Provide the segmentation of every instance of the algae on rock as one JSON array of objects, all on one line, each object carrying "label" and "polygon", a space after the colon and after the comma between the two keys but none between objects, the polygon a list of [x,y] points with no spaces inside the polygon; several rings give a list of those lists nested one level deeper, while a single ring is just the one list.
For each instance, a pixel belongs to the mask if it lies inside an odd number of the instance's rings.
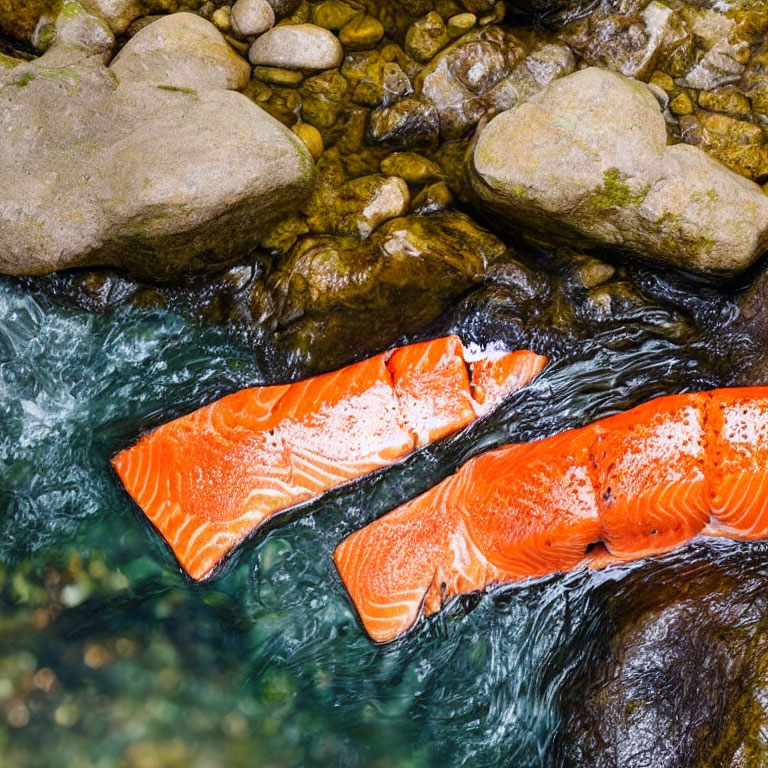
[{"label": "algae on rock", "polygon": [[496,237],[478,227],[465,214],[446,212],[430,216],[410,215],[383,223],[365,242],[351,236],[315,235],[299,240],[287,256],[280,259],[254,291],[252,309],[255,320],[266,323],[278,331],[278,341],[298,353],[322,360],[329,367],[347,361],[351,356],[389,346],[405,333],[412,333],[437,320],[456,299],[482,280],[489,268],[503,258],[506,248]]}]

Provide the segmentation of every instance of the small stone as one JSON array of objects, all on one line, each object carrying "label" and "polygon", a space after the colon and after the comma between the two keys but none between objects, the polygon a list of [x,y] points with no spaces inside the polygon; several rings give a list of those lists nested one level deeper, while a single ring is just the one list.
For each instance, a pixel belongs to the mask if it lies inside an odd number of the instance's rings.
[{"label": "small stone", "polygon": [[311,18],[313,23],[326,29],[336,32],[346,25],[357,13],[354,8],[338,0],[325,0],[312,7]]},{"label": "small stone", "polygon": [[437,111],[432,105],[413,98],[406,98],[389,107],[374,110],[370,115],[368,138],[371,143],[395,149],[407,149],[417,147],[428,147],[437,145],[440,128],[440,119]]},{"label": "small stone", "polygon": [[345,106],[345,98],[349,87],[345,78],[337,70],[330,70],[309,78],[300,86],[299,93],[301,100],[301,115],[303,120],[319,128],[329,128],[336,122]]},{"label": "small stone", "polygon": [[408,54],[420,62],[425,63],[435,56],[438,52],[450,42],[449,36],[443,20],[438,13],[432,11],[412,24],[407,31],[405,39],[405,49]]},{"label": "small stone", "polygon": [[[301,0],[268,0],[275,14],[276,19],[279,20],[289,17],[293,14],[296,13],[301,4]],[[300,20],[302,22],[307,20],[306,16]]]},{"label": "small stone", "polygon": [[214,11],[211,17],[211,22],[223,33],[228,33],[231,29],[231,10],[230,6],[222,6]]},{"label": "small stone", "polygon": [[378,19],[363,13],[359,13],[343,26],[339,34],[339,39],[345,48],[356,50],[373,48],[381,40],[384,34],[384,27]]},{"label": "small stone", "polygon": [[57,45],[64,44],[73,46],[83,50],[90,54],[108,54],[112,49],[115,43],[114,35],[107,24],[100,18],[86,12],[80,4],[74,0],[66,0],[63,4],[60,12],[55,22],[55,41]]},{"label": "small stone", "polygon": [[491,11],[491,12],[478,18],[478,24],[481,26],[486,26],[499,23],[503,21],[506,14],[507,8],[505,2],[498,2]]},{"label": "small stone", "polygon": [[290,25],[286,24],[270,29],[258,38],[251,47],[249,57],[252,64],[295,69],[323,70],[337,67],[342,62],[343,50],[338,38],[325,28],[312,24],[304,24]]},{"label": "small stone", "polygon": [[682,92],[670,102],[669,106],[671,113],[678,115],[688,115],[692,114],[694,110],[693,105],[691,100],[686,92]]},{"label": "small stone", "polygon": [[424,187],[413,200],[411,208],[411,212],[423,215],[427,215],[448,209],[453,202],[453,196],[446,182],[442,181]]},{"label": "small stone", "polygon": [[[388,220],[400,216],[406,212],[410,201],[410,194],[406,182],[400,177],[389,177],[384,179],[373,188],[365,206],[358,218],[356,223],[358,234],[363,238],[367,238],[379,225]],[[353,186],[357,181],[366,182],[365,176],[364,178],[350,182],[349,186]]]},{"label": "small stone", "polygon": [[734,89],[723,89],[715,91],[701,91],[698,95],[698,102],[700,106],[711,111],[722,112],[733,118],[748,118],[751,112],[750,103],[745,96]]},{"label": "small stone", "polygon": [[254,67],[253,73],[253,77],[267,83],[283,86],[297,85],[303,80],[303,76],[300,71],[273,67]]},{"label": "small stone", "polygon": [[130,39],[111,63],[110,70],[122,81],[143,81],[167,87],[193,89],[215,88],[241,90],[246,86],[250,78],[250,66],[233,51],[213,24],[192,13],[176,13],[161,18],[143,29]]},{"label": "small stone", "polygon": [[400,177],[412,184],[423,184],[437,179],[441,174],[439,166],[421,155],[413,152],[394,152],[384,159],[380,165],[381,171],[386,174]]},{"label": "small stone", "polygon": [[447,21],[447,28],[448,34],[452,37],[458,37],[470,30],[477,24],[477,18],[474,13],[465,12],[450,17]]},{"label": "small stone", "polygon": [[577,261],[574,271],[579,280],[581,286],[587,289],[591,289],[603,284],[612,278],[616,271],[614,267],[598,259],[584,256]]},{"label": "small stone", "polygon": [[655,86],[665,92],[670,98],[674,98],[680,90],[676,85],[672,77],[665,73],[658,70],[655,70],[649,81],[649,85]]},{"label": "small stone", "polygon": [[243,37],[248,37],[260,35],[275,25],[275,14],[267,0],[236,0],[231,11],[231,20],[233,31]]},{"label": "small stone", "polygon": [[316,162],[324,151],[324,146],[322,137],[318,129],[312,125],[302,122],[297,122],[291,129],[301,140],[305,145]]}]

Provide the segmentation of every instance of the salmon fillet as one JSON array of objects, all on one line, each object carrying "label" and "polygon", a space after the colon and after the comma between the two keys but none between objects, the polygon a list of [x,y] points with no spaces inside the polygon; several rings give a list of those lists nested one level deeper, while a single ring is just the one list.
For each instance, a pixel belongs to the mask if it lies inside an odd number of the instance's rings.
[{"label": "salmon fillet", "polygon": [[605,545],[610,553],[619,558],[634,559],[671,550],[700,533],[709,520],[709,505],[705,490],[706,480],[705,414],[708,398],[704,395],[678,395],[658,399],[600,422],[593,448],[592,476],[600,501],[600,517]]},{"label": "salmon fillet", "polygon": [[711,396],[709,409],[709,453],[711,464],[709,498],[712,515],[712,524],[709,533],[743,539],[768,538],[768,387],[714,391]]},{"label": "salmon fillet", "polygon": [[547,362],[545,357],[526,351],[515,351],[498,358],[491,356],[486,357],[472,363],[470,367],[472,376],[472,396],[483,412],[489,412],[495,408],[514,391],[524,386],[541,372]]},{"label": "salmon fillet", "polygon": [[414,434],[417,448],[426,445],[462,428],[476,419],[475,404],[471,397],[469,376],[463,357],[463,345],[456,335],[441,339],[407,346],[394,351],[387,364],[392,376],[392,383],[405,420]]},{"label": "salmon fillet", "polygon": [[[335,563],[367,632],[375,641],[386,642],[405,632],[420,616],[437,612],[453,596],[485,588],[492,583],[514,581],[574,567],[586,559],[589,546],[600,539],[598,504],[586,467],[593,435],[566,433],[535,443],[505,447],[470,460],[456,473],[426,493],[350,536],[334,552]],[[562,468],[557,475],[551,471],[553,467]]]},{"label": "salmon fillet", "polygon": [[[584,565],[595,568],[669,551],[698,535],[727,535],[736,538],[768,538],[768,386],[663,397],[584,427],[527,444],[507,446],[471,459],[457,473],[416,499],[353,534],[338,547],[333,558],[367,633],[378,642],[390,641],[408,630],[420,616],[435,613],[453,596],[503,582],[518,581]],[[393,595],[397,596],[397,610],[393,610]],[[407,611],[403,598],[409,596]]]},{"label": "salmon fillet", "polygon": [[[399,349],[326,374],[289,385],[248,388],[160,427],[111,460],[123,485],[171,547],[181,566],[194,580],[208,577],[226,554],[277,513],[318,496],[331,489],[400,460],[420,446],[459,429],[476,418],[461,342],[456,335]],[[512,386],[526,378],[534,353],[515,354],[516,365],[507,365]]]}]

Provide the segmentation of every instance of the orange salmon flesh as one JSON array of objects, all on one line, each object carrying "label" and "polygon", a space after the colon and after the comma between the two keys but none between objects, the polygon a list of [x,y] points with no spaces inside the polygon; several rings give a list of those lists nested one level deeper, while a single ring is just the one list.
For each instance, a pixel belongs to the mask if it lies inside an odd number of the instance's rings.
[{"label": "orange salmon flesh", "polygon": [[335,563],[366,631],[377,642],[391,641],[410,629],[419,618],[439,611],[449,598],[501,583],[518,581],[580,566],[599,567],[669,551],[702,534],[745,539],[768,538],[768,386],[663,397],[586,426],[527,444],[507,446],[473,458],[443,482],[348,537],[334,552]]},{"label": "orange salmon flesh", "polygon": [[111,461],[124,487],[168,543],[182,567],[194,580],[208,578],[223,557],[276,513],[316,497],[333,488],[398,461],[420,447],[463,428],[489,409],[474,398],[496,401],[531,381],[546,365],[546,358],[524,350],[486,360],[480,384],[469,379],[462,343],[456,335],[404,347],[330,373],[288,385],[251,388],[229,395],[198,411],[161,426]]}]

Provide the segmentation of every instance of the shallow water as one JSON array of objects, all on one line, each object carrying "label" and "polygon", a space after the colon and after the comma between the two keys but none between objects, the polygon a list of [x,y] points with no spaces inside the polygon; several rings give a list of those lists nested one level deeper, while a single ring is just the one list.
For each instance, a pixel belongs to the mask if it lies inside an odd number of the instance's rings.
[{"label": "shallow water", "polygon": [[[0,281],[0,582],[0,749],[7,765],[148,766],[536,766],[553,754],[563,685],[585,662],[591,640],[606,631],[604,606],[628,574],[641,567],[651,574],[684,563],[710,562],[749,548],[726,542],[695,545],[671,558],[594,573],[576,572],[461,600],[402,640],[385,647],[374,646],[361,630],[329,557],[339,539],[446,476],[471,455],[506,442],[523,441],[579,425],[662,394],[716,386],[723,378],[707,366],[712,346],[670,342],[657,330],[669,320],[661,311],[564,351],[534,384],[513,396],[493,416],[381,473],[337,491],[306,507],[305,515],[244,546],[212,583],[196,586],[183,577],[166,547],[115,483],[107,460],[144,430],[244,386],[295,378],[302,372],[267,367],[261,354],[238,335],[162,310],[120,306],[100,315],[69,307],[10,281]],[[447,322],[468,341],[517,341],[517,326],[467,300]],[[693,291],[688,312],[720,318],[732,308]]]}]

